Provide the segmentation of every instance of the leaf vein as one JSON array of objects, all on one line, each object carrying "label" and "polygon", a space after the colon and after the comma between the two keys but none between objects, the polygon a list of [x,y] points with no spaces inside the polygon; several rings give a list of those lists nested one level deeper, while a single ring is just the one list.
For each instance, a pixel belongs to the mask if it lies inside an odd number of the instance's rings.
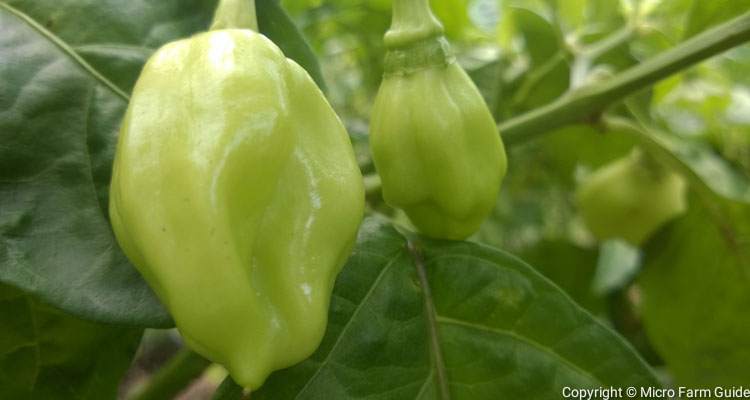
[{"label": "leaf vein", "polygon": [[301,394],[305,392],[312,382],[316,380],[318,376],[323,369],[325,365],[331,361],[332,356],[348,330],[359,313],[363,308],[370,296],[374,293],[375,289],[386,274],[386,273],[400,256],[400,252],[394,254],[393,258],[389,260],[387,264],[383,268],[365,295],[360,303],[354,311],[350,319],[342,329],[339,335],[325,359],[321,361],[319,367],[302,388],[295,397],[297,400]]},{"label": "leaf vein", "polygon": [[91,75],[95,79],[108,88],[117,95],[127,101],[129,100],[129,96],[112,82],[105,77],[86,61],[74,50],[60,38],[48,30],[38,23],[28,15],[4,2],[0,2],[0,7],[6,9],[7,11],[26,23],[55,45],[76,62],[82,68]]}]

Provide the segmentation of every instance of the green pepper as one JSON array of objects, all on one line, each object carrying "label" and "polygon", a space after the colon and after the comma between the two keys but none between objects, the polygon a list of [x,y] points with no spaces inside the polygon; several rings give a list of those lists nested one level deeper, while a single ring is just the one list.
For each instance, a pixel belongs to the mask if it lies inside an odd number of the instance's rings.
[{"label": "green pepper", "polygon": [[267,38],[252,30],[231,28],[249,19],[236,17],[238,2],[230,0],[220,4],[212,31],[164,45],[149,59],[137,81],[122,125],[115,158],[110,197],[110,217],[119,244],[169,310],[187,344],[202,355],[225,366],[238,384],[257,389],[271,371],[288,367],[308,357],[318,347],[325,330],[330,297],[335,278],[350,253],[364,210],[364,186],[346,130],[309,75]]},{"label": "green pepper", "polygon": [[596,238],[605,239],[621,238],[636,246],[641,244],[653,233],[668,221],[683,213],[687,208],[685,181],[679,174],[663,166],[649,155],[635,149],[628,156],[615,160],[592,173],[579,187],[576,192],[576,200],[583,221]]},{"label": "green pepper", "polygon": [[426,0],[394,0],[393,5],[393,22],[384,39],[387,49],[384,77],[373,107],[371,123],[370,142],[374,162],[381,179],[384,200],[390,205],[404,210],[413,224],[424,234],[437,238],[463,239],[474,233],[494,207],[507,162],[503,145],[493,118],[476,87],[466,73],[456,62],[443,35],[443,28],[433,15]]}]

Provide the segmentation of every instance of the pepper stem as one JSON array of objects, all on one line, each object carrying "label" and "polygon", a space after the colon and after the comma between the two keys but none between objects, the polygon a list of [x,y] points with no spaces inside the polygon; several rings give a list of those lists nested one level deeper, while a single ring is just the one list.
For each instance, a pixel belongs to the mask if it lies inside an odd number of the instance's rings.
[{"label": "pepper stem", "polygon": [[409,75],[425,68],[445,66],[453,62],[453,57],[450,51],[450,47],[443,35],[443,27],[430,8],[428,0],[393,0],[392,7],[392,21],[390,29],[385,33],[384,42],[387,49],[384,65],[384,76],[397,75]]},{"label": "pepper stem", "polygon": [[664,165],[651,154],[637,147],[629,154],[634,159],[639,167],[653,178],[657,179],[669,173],[669,169]]},{"label": "pepper stem", "polygon": [[392,20],[390,28],[386,33],[384,39],[386,47],[391,48],[407,46],[429,38],[442,36],[443,32],[443,26],[434,15],[429,5],[429,0],[393,0],[392,7]]},{"label": "pepper stem", "polygon": [[213,20],[209,30],[232,29],[248,29],[258,32],[258,25],[256,15],[255,0],[220,0],[215,12]]}]

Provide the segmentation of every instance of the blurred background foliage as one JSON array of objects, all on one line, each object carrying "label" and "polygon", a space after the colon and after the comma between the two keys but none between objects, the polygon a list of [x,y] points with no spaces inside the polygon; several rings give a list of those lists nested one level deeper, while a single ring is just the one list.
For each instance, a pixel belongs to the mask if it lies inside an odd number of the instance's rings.
[{"label": "blurred background foliage", "polygon": [[[594,84],[643,61],[712,26],[750,9],[750,0],[522,0],[432,0],[433,9],[443,23],[457,59],[475,81],[498,123],[543,105],[579,87]],[[642,251],[617,241],[597,243],[581,223],[573,203],[573,191],[580,180],[596,168],[627,153],[637,143],[633,136],[609,130],[594,117],[589,123],[558,130],[532,142],[508,148],[509,167],[495,211],[473,240],[511,251],[543,272],[583,305],[619,330],[656,366],[662,362],[650,345],[641,320],[641,286],[636,278],[644,258]],[[705,149],[745,179],[750,178],[750,48],[746,44],[668,78],[651,89],[632,96],[612,112],[633,118],[666,132],[671,140]],[[368,114],[382,75],[384,50],[381,38],[390,23],[390,0],[345,1],[341,0],[282,0],[282,4],[296,20],[318,55],[328,84],[328,95],[352,136],[363,172],[373,181],[377,180],[367,147]],[[404,218],[386,207],[376,193],[367,196],[373,209],[392,215],[396,221],[407,223]]]}]

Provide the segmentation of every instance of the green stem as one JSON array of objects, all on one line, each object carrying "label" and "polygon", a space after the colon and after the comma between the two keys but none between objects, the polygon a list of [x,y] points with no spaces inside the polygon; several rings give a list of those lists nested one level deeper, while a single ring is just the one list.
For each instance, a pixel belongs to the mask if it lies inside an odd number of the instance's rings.
[{"label": "green stem", "polygon": [[616,75],[612,79],[595,86],[586,86],[575,90],[547,105],[504,122],[498,126],[506,145],[510,146],[525,142],[552,130],[571,124],[587,121],[598,116],[610,105],[629,95],[654,84],[654,83],[694,64],[750,40],[750,11],[738,17],[717,26],[691,38],[655,57]]},{"label": "green stem", "polygon": [[[630,156],[635,158],[638,166],[656,181],[671,173],[672,169],[667,167],[664,162],[656,158],[652,152],[644,151],[639,147],[636,146],[631,153]],[[606,123],[606,117],[605,118],[605,125]]]},{"label": "green stem", "polygon": [[255,0],[220,0],[218,5],[214,14],[214,18],[209,30],[232,29],[249,29],[258,32],[258,24],[256,15]]},{"label": "green stem", "polygon": [[393,0],[392,7],[392,19],[390,29],[385,33],[384,41],[387,48],[393,48],[407,46],[419,41],[434,37],[442,36],[443,32],[443,28],[441,23],[437,19],[430,8],[428,0]]},{"label": "green stem", "polygon": [[129,396],[129,400],[161,400],[174,398],[176,394],[185,389],[186,385],[202,374],[210,362],[199,355],[186,348],[184,348],[169,360],[167,364],[151,377],[150,381],[146,385],[131,396]]},{"label": "green stem", "polygon": [[597,59],[630,40],[637,32],[635,28],[632,24],[628,24],[600,40],[581,49],[580,52],[580,56],[593,60]]},{"label": "green stem", "polygon": [[608,53],[624,44],[635,36],[638,31],[633,25],[629,24],[598,41],[587,46],[579,50],[576,55],[571,69],[570,86],[570,91],[585,85],[587,77],[594,62]]},{"label": "green stem", "polygon": [[394,0],[392,6],[392,21],[391,26],[384,36],[384,42],[387,50],[384,62],[384,76],[397,75],[408,75],[426,68],[444,66],[453,61],[448,43],[443,36],[443,28],[430,9],[428,0]]},{"label": "green stem", "polygon": [[370,174],[363,177],[366,196],[369,197],[378,194],[382,191],[382,182],[380,176],[377,174]]}]

